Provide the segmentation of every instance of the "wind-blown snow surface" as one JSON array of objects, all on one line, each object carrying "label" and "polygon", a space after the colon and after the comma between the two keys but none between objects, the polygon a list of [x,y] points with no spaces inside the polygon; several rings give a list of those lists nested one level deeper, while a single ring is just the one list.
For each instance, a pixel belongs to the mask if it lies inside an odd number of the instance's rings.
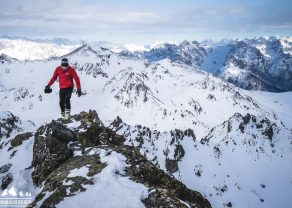
[{"label": "wind-blown snow surface", "polygon": [[58,57],[66,54],[70,52],[78,47],[80,47],[80,45],[66,45],[51,43],[39,43],[32,41],[20,39],[15,39],[13,40],[4,38],[0,38],[0,54],[4,53],[5,54],[13,58],[15,58],[19,60],[39,60],[46,59],[52,57]]},{"label": "wind-blown snow surface", "polygon": [[[109,50],[100,47],[96,45],[86,45],[68,55],[71,64],[76,68],[81,79],[82,90],[86,94],[79,98],[73,95],[71,100],[73,114],[90,109],[95,109],[104,123],[109,124],[118,116],[130,127],[118,129],[120,134],[125,134],[128,143],[134,145],[139,143],[132,142],[139,131],[138,124],[149,128],[149,134],[143,135],[144,143],[141,150],[151,160],[166,171],[165,158],[174,159],[176,145],[181,145],[185,153],[183,157],[178,160],[178,170],[173,173],[175,177],[184,182],[188,187],[199,191],[209,199],[213,207],[221,207],[231,202],[234,207],[288,207],[292,202],[292,170],[291,163],[292,93],[261,93],[242,90],[210,74],[182,64],[173,63],[168,60],[150,63],[137,59],[123,58]],[[52,94],[44,94],[43,89],[51,77],[55,68],[61,60],[49,61],[13,62],[0,65],[0,105],[1,111],[9,111],[24,120],[32,120],[37,126],[52,119],[59,117],[60,112],[58,104],[58,83],[54,83]],[[189,128],[193,130],[195,137],[185,136],[173,143],[170,130],[175,129],[185,130]],[[246,124],[245,120],[248,113],[257,120],[250,119]],[[272,138],[267,136],[271,127],[273,133]],[[244,122],[243,131],[238,127]],[[233,126],[230,130],[227,124]],[[154,134],[159,134],[155,140]]]},{"label": "wind-blown snow surface", "polygon": [[[68,207],[73,208],[86,207],[97,208],[101,207],[105,208],[120,207],[135,208],[144,207],[144,205],[140,200],[148,196],[148,188],[141,184],[136,183],[132,181],[126,177],[118,176],[115,172],[117,171],[123,173],[126,166],[125,162],[126,158],[122,155],[116,152],[109,153],[108,151],[101,149],[95,150],[100,152],[101,162],[108,164],[101,172],[94,177],[94,185],[89,185],[85,186],[87,192],[82,192],[75,196],[66,198],[60,203],[59,203],[58,207],[63,208],[61,207],[67,208]],[[69,174],[68,177],[80,176],[87,177],[88,167],[86,172],[86,167],[83,167],[78,170],[74,170],[74,172]],[[97,197],[103,200],[96,200]]]}]

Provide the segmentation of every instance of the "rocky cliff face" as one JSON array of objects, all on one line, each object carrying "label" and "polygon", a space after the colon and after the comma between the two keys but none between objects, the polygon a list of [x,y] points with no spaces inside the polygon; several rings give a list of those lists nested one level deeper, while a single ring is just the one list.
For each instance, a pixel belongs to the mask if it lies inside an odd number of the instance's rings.
[{"label": "rocky cliff face", "polygon": [[271,37],[269,38],[259,38],[231,41],[224,43],[215,44],[207,49],[207,55],[204,60],[204,62],[201,66],[202,69],[213,73],[218,76],[244,89],[251,90],[258,90],[275,92],[290,91],[292,90],[291,76],[292,71],[291,70],[292,56],[291,49],[292,44],[290,38],[279,38]]},{"label": "rocky cliff face", "polygon": [[[292,86],[291,79],[292,73],[291,69],[292,65],[292,56],[290,52],[286,52],[280,39],[260,40],[254,41],[249,40],[244,41],[240,41],[233,44],[228,54],[224,63],[224,70],[218,74],[226,80],[242,88],[250,90],[261,90],[277,92],[282,91],[288,91],[292,90]],[[236,73],[232,73],[232,71],[237,71]]]},{"label": "rocky cliff face", "polygon": [[[36,131],[33,152],[32,166],[34,170],[32,173],[32,178],[35,185],[40,186],[42,190],[31,205],[39,207],[56,207],[63,199],[71,200],[70,197],[74,200],[74,196],[82,192],[89,195],[94,193],[86,193],[90,186],[98,186],[100,182],[95,179],[104,172],[111,163],[105,162],[105,158],[117,154],[124,158],[125,166],[121,169],[117,169],[112,173],[114,177],[123,178],[127,178],[131,181],[143,185],[148,192],[139,198],[145,207],[211,207],[210,203],[198,192],[190,190],[183,184],[174,178],[158,168],[140,153],[138,148],[126,145],[124,145],[125,138],[115,133],[115,131],[105,127],[99,119],[95,111],[91,111],[88,113],[83,112],[73,116],[72,120],[64,122],[59,120],[42,126]],[[87,170],[85,172],[77,174],[75,170],[81,170],[83,169]],[[102,200],[97,197],[94,200]],[[131,208],[131,201],[129,205]]]}]

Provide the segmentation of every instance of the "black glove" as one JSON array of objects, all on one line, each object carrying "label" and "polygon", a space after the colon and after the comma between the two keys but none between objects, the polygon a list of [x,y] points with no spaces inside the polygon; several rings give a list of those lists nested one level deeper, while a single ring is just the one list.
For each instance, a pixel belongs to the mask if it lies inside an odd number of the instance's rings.
[{"label": "black glove", "polygon": [[47,93],[51,93],[52,91],[52,90],[48,84],[45,88],[44,92]]},{"label": "black glove", "polygon": [[81,91],[81,90],[77,90],[76,94],[77,94],[79,98],[82,94]]}]

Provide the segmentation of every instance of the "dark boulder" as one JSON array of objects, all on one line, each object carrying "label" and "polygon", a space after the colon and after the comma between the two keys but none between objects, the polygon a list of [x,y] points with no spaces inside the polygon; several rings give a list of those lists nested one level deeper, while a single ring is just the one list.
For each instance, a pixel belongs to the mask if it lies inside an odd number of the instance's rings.
[{"label": "dark boulder", "polygon": [[4,173],[9,171],[9,170],[12,165],[13,164],[8,163],[10,164],[6,164],[0,167],[0,174]]},{"label": "dark boulder", "polygon": [[9,173],[5,175],[1,180],[1,189],[4,190],[8,187],[11,182],[12,182],[13,178],[11,173]]},{"label": "dark boulder", "polygon": [[63,125],[59,123],[53,121],[52,124],[52,132],[51,136],[52,138],[56,138],[57,140],[66,144],[71,141],[74,141],[76,137],[76,136],[74,132]]},{"label": "dark boulder", "polygon": [[105,144],[118,145],[122,145],[125,140],[125,138],[115,133],[115,132],[108,128],[104,127],[103,123],[102,122],[98,117],[96,111],[89,111],[89,113],[83,112],[79,114],[73,116],[74,119],[81,122],[80,126],[75,129],[75,133],[79,136],[77,136],[77,140],[85,147],[91,147],[97,145]]},{"label": "dark boulder", "polygon": [[21,145],[23,142],[23,141],[27,140],[34,135],[30,132],[25,132],[27,133],[18,134],[15,138],[11,140],[11,146],[14,147]]},{"label": "dark boulder", "polygon": [[32,174],[32,178],[35,185],[40,185],[51,172],[55,170],[58,166],[73,156],[73,151],[67,147],[67,143],[71,140],[73,141],[76,136],[74,132],[60,124],[56,122],[52,122],[51,124],[44,126],[40,127],[37,131],[35,135],[35,141],[33,149],[33,158],[32,165],[35,169]]},{"label": "dark boulder", "polygon": [[170,173],[174,173],[178,171],[178,161],[176,160],[174,160],[166,158],[165,162],[165,166],[166,170]]}]

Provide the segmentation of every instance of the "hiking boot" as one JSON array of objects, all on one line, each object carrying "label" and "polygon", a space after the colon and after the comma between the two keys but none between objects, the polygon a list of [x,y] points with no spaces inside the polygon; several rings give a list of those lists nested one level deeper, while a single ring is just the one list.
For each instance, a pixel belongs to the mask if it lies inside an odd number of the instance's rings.
[{"label": "hiking boot", "polygon": [[65,118],[68,119],[70,118],[70,109],[65,109]]},{"label": "hiking boot", "polygon": [[66,117],[65,112],[61,112],[61,117],[62,119],[66,119]]}]

